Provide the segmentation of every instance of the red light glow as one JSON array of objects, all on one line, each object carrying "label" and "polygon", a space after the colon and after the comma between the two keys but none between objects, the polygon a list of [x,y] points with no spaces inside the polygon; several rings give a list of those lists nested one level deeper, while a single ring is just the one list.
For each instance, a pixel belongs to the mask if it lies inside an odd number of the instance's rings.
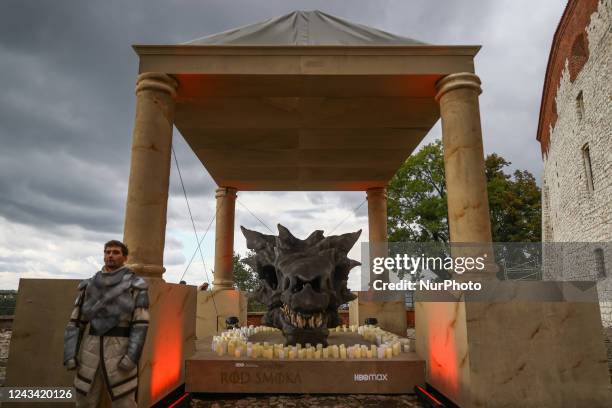
[{"label": "red light glow", "polygon": [[155,401],[166,395],[177,387],[180,381],[182,367],[183,339],[182,317],[176,315],[177,307],[167,304],[173,301],[172,296],[166,296],[164,304],[159,305],[155,317],[158,330],[154,331],[154,336],[152,340],[152,353],[153,357],[151,365],[151,401]]},{"label": "red light glow", "polygon": [[185,393],[177,400],[171,404],[168,408],[173,408],[175,407],[188,397],[189,394],[187,393]]},{"label": "red light glow", "polygon": [[447,396],[459,396],[459,371],[457,355],[457,344],[455,334],[456,317],[459,303],[438,303],[430,302],[427,304],[428,326],[428,364],[429,377],[428,381]]}]

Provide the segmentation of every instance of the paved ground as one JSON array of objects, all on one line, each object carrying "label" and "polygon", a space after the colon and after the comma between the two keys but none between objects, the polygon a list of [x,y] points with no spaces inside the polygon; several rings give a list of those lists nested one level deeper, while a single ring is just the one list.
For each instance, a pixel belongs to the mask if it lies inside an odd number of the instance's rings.
[{"label": "paved ground", "polygon": [[211,399],[204,397],[192,399],[191,407],[214,408],[231,408],[235,407],[262,408],[266,407],[281,408],[355,408],[361,407],[382,408],[420,408],[424,406],[418,403],[415,396],[405,395],[397,396],[375,395],[285,395],[264,395],[256,397],[252,396],[240,398],[222,397],[224,399]]},{"label": "paved ground", "polygon": [[[398,396],[372,395],[344,395],[340,396],[326,395],[278,395],[238,396],[227,395],[214,397],[203,395],[195,395],[191,407],[214,408],[247,407],[252,408],[264,407],[303,408],[349,408],[353,407],[400,408],[418,408],[423,407],[417,401],[415,396],[406,395]],[[4,381],[11,333],[11,329],[0,329],[0,386]],[[612,328],[606,328],[604,332],[607,349],[611,383],[612,383]]]}]

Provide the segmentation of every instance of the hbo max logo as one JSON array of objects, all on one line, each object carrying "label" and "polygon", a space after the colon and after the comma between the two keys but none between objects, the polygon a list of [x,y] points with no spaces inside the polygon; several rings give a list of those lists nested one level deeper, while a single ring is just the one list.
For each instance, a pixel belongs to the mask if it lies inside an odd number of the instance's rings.
[{"label": "hbo max logo", "polygon": [[358,382],[373,381],[388,381],[388,374],[386,373],[374,373],[370,374],[354,374],[354,381]]}]

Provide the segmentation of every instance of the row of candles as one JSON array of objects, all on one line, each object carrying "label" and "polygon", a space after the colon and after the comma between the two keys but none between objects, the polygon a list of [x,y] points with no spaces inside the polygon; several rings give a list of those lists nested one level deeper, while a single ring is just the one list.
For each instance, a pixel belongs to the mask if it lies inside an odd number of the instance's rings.
[{"label": "row of candles", "polygon": [[311,359],[315,360],[328,359],[389,359],[400,354],[402,350],[406,352],[411,351],[409,340],[397,336],[374,326],[359,326],[341,327],[330,330],[332,331],[351,332],[360,333],[366,340],[377,343],[369,346],[365,345],[359,345],[347,346],[343,344],[324,347],[321,343],[314,346],[310,344],[290,346],[285,346],[281,344],[271,344],[267,342],[248,342],[248,336],[261,331],[277,331],[279,330],[261,325],[232,329],[213,337],[212,350],[219,356],[225,356],[239,358],[291,359]]}]

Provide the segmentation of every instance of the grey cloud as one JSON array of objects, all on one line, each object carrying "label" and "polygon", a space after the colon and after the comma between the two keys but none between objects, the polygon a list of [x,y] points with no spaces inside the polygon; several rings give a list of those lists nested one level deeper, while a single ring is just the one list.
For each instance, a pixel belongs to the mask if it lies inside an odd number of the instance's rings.
[{"label": "grey cloud", "polygon": [[[73,0],[54,1],[4,0],[0,4],[0,79],[3,91],[0,95],[0,217],[35,228],[42,234],[49,232],[62,236],[98,242],[120,236],[123,223],[135,102],[134,91],[138,60],[130,44],[177,43],[287,13],[296,9],[319,9],[346,19],[434,44],[482,44],[483,48],[476,60],[476,69],[483,82],[483,94],[480,98],[485,150],[500,153],[517,168],[526,168],[539,177],[542,164],[535,136],[542,85],[551,39],[564,6],[564,0],[550,0],[545,2],[472,0],[459,2],[451,0],[429,1],[323,1],[179,0],[89,1]],[[199,231],[205,229],[214,208],[214,181],[176,131],[173,142]],[[283,210],[282,203],[289,195],[280,191],[277,195],[279,205],[257,214],[274,232],[280,220],[300,237],[319,227],[316,214],[306,210]],[[314,192],[307,194],[310,202],[322,210],[333,206],[352,211],[364,200],[365,193]],[[177,173],[173,163],[170,192],[169,223],[191,233],[191,227]],[[237,205],[237,221],[264,232],[265,228],[241,207]],[[361,226],[366,222],[367,206],[363,205],[355,215]],[[346,223],[340,228],[355,229]]]}]

